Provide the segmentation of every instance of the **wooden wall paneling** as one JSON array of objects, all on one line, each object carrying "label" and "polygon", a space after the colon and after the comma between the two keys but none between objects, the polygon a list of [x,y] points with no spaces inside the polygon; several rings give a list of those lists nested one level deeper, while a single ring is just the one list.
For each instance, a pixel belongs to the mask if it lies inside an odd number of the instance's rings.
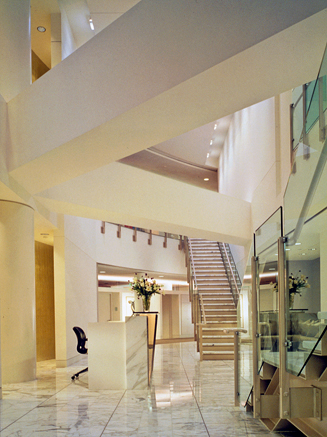
[{"label": "wooden wall paneling", "polygon": [[36,303],[36,337],[37,361],[41,361],[53,359],[55,358],[55,321],[54,298],[54,275],[53,252],[53,247],[36,241],[35,246],[35,281]]}]

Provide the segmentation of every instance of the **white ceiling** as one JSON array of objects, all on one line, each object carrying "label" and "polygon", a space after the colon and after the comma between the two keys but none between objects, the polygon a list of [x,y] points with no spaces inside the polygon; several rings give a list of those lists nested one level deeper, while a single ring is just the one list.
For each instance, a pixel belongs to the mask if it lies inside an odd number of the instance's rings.
[{"label": "white ceiling", "polygon": [[[218,167],[218,157],[228,131],[231,116],[227,116],[220,120],[207,124],[191,131],[156,145],[154,149],[162,151],[183,161],[194,164],[216,168]],[[31,0],[31,27],[32,49],[45,64],[50,68],[51,66],[51,14],[61,12],[57,0]],[[60,0],[60,4],[67,9],[74,7],[77,8],[87,10],[93,21],[95,29],[94,34],[98,33],[117,19],[138,3],[141,0]],[[78,20],[71,25],[75,28],[76,41],[79,34],[84,32],[84,28]],[[37,31],[37,26],[43,26],[48,30],[43,33]],[[179,171],[175,175],[176,178],[183,173],[183,166],[179,166]],[[172,177],[173,172],[173,168],[166,175]],[[193,183],[198,186],[198,181],[195,176]],[[217,179],[213,183],[218,189],[218,183]],[[187,179],[187,168],[183,179]],[[83,12],[86,21],[88,14]],[[205,184],[201,184],[205,189]]]},{"label": "white ceiling", "polygon": [[[163,149],[207,163],[206,156],[210,148],[210,136],[214,143],[222,140],[228,129],[225,124],[222,135],[212,131],[215,120],[225,117],[239,110],[313,79],[318,69],[326,39],[325,15],[314,14],[322,9],[323,1],[315,0],[296,9],[292,1],[282,0],[267,3],[260,0],[243,0],[248,8],[235,8],[236,0],[220,1],[194,1],[190,13],[187,1],[168,0],[164,2],[142,1],[101,32],[8,104],[12,125],[16,126],[11,137],[14,152],[10,163],[10,175],[25,191],[23,199],[36,195],[33,200],[55,212],[71,213],[92,218],[106,217],[110,221],[119,216],[128,225],[148,218],[133,215],[142,199],[142,193],[135,193],[124,216],[118,202],[103,203],[103,197],[98,196],[98,205],[88,193],[106,193],[115,161],[150,147]],[[104,10],[104,6],[121,4],[121,2],[87,2],[90,12],[103,17],[117,13],[116,9]],[[115,198],[124,200],[126,187],[119,164],[114,166],[117,171],[114,182]],[[153,220],[148,228],[167,222],[182,233],[192,226],[183,228],[184,217],[171,213],[170,220]],[[169,192],[162,192],[170,201],[185,197],[183,184],[178,184]],[[191,212],[203,230],[210,215],[197,210]],[[211,193],[217,195],[211,200],[218,208],[225,199],[217,193]],[[226,235],[237,231],[226,228]],[[103,173],[106,169],[109,173],[107,178]],[[163,184],[162,191],[170,185]],[[198,192],[195,197],[201,199]]]}]

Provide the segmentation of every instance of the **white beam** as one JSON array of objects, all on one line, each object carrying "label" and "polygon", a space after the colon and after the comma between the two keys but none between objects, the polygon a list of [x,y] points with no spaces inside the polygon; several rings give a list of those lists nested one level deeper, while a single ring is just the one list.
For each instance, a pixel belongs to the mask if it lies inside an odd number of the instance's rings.
[{"label": "white beam", "polygon": [[58,213],[68,214],[151,229],[158,229],[163,231],[196,237],[210,238],[235,244],[246,244],[251,238],[251,203],[190,185],[119,163],[113,163],[52,188],[34,197],[47,208]]}]

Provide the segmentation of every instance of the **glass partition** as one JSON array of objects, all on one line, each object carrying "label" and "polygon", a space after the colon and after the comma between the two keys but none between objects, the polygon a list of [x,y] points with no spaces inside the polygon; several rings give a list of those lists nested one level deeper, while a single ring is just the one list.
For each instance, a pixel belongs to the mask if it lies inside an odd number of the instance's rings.
[{"label": "glass partition", "polygon": [[285,236],[287,237],[286,246],[286,264],[288,283],[286,287],[286,326],[287,350],[286,367],[289,372],[298,375],[305,373],[307,365],[313,356],[327,356],[326,343],[327,293],[327,269],[322,267],[327,266],[327,171],[326,110],[327,104],[326,89],[327,58],[325,53],[317,81],[313,82],[307,89],[307,93],[312,96],[308,106],[306,121],[303,131],[303,143],[299,145],[295,159],[296,171],[290,177],[284,199]]},{"label": "glass partition", "polygon": [[279,367],[279,329],[278,292],[278,238],[282,236],[282,211],[280,207],[255,233],[255,254],[257,258],[258,273],[257,288],[257,312],[258,330],[257,334],[258,342],[257,346],[258,354],[258,369],[261,369],[263,362]]},{"label": "glass partition", "polygon": [[238,336],[238,382],[239,403],[244,406],[251,393],[253,384],[252,363],[253,348],[252,341],[252,321],[251,317],[252,289],[251,266],[251,261],[254,254],[254,245],[252,244],[245,271],[243,282],[240,293],[237,309],[238,327],[248,331],[245,333],[240,333]]}]

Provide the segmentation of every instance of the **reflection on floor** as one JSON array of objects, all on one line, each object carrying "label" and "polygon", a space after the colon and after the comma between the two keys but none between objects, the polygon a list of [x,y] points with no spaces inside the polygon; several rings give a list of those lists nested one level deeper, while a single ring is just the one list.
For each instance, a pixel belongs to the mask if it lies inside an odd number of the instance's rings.
[{"label": "reflection on floor", "polygon": [[[90,437],[107,436],[215,436],[219,437],[246,436],[265,436],[271,435],[261,423],[253,419],[251,414],[246,414],[244,410],[233,406],[233,361],[199,361],[199,355],[195,349],[195,342],[157,345],[153,378],[151,389],[142,391],[88,391],[87,374],[82,374],[79,380],[72,382],[70,378],[73,373],[86,365],[85,361],[76,366],[65,369],[55,369],[53,361],[40,363],[37,380],[25,383],[3,385],[3,398],[0,402],[1,425],[1,437],[12,436],[86,436]],[[286,435],[300,435],[295,433]]]}]

